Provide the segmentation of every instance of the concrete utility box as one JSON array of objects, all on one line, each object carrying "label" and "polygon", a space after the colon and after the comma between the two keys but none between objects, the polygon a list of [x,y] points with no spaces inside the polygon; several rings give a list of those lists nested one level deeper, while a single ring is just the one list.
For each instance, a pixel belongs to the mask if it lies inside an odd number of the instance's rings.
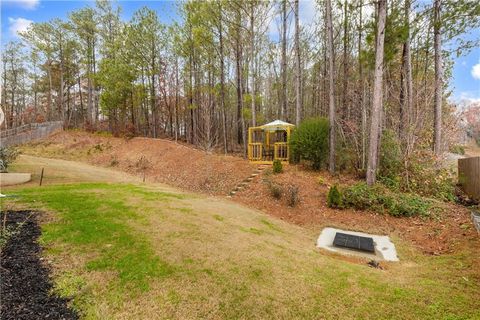
[{"label": "concrete utility box", "polygon": [[29,173],[0,173],[0,186],[5,186],[21,184],[28,182],[31,180],[31,174]]}]

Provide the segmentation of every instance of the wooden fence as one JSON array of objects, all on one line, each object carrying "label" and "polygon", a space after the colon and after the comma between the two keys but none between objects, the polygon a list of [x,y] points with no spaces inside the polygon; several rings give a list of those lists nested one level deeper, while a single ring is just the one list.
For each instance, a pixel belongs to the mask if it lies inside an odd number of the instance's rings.
[{"label": "wooden fence", "polygon": [[53,122],[35,123],[29,124],[14,128],[13,129],[3,130],[0,133],[0,147],[6,147],[16,145],[28,142],[33,140],[40,139],[46,137],[54,131],[62,129],[63,125],[63,121],[51,121]]},{"label": "wooden fence", "polygon": [[459,184],[462,185],[463,190],[471,197],[477,200],[480,200],[480,157],[471,157],[469,158],[459,159],[458,164]]}]

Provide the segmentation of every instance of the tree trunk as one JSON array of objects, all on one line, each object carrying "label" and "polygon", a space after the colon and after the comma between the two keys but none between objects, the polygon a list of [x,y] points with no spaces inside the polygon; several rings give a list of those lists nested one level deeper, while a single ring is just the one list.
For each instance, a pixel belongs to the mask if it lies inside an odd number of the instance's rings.
[{"label": "tree trunk", "polygon": [[367,113],[365,101],[364,96],[365,92],[365,88],[363,76],[363,65],[361,57],[362,45],[362,18],[363,0],[360,0],[359,7],[359,19],[358,42],[358,52],[359,84],[359,92],[358,99],[361,111],[360,119],[361,125],[361,143],[362,147],[361,164],[361,170],[365,169],[366,165],[366,131]]},{"label": "tree trunk", "polygon": [[327,48],[328,52],[329,74],[329,150],[329,169],[330,173],[334,173],[335,171],[335,117],[334,84],[334,64],[333,41],[333,34],[332,15],[331,0],[326,0],[326,18],[328,38]]},{"label": "tree trunk", "polygon": [[443,81],[441,38],[441,0],[435,0],[434,5],[434,44],[435,66],[435,86],[434,109],[434,140],[433,147],[435,155],[439,156],[442,152],[441,139],[442,141],[442,103]]},{"label": "tree trunk", "polygon": [[60,83],[59,102],[59,106],[62,119],[63,120],[65,126],[65,119],[64,100],[64,59],[62,43],[62,38],[60,34],[60,53]]},{"label": "tree trunk", "polygon": [[300,46],[299,31],[300,33],[299,26],[299,0],[295,0],[295,4],[294,8],[295,14],[295,40],[296,62],[296,125],[298,126],[301,121],[302,100],[301,91],[301,63]]},{"label": "tree trunk", "polygon": [[255,127],[256,125],[256,116],[255,93],[255,50],[254,46],[255,42],[254,25],[254,2],[252,1],[250,5],[251,5],[250,19],[251,51],[251,60],[250,64],[251,66],[251,102],[252,122],[252,126]]},{"label": "tree trunk", "polygon": [[51,113],[52,95],[52,82],[51,65],[52,61],[49,59],[47,63],[48,63],[48,68],[47,70],[48,74],[49,86],[47,100],[47,121],[50,121]]},{"label": "tree trunk", "polygon": [[281,63],[282,85],[282,93],[281,97],[282,101],[281,100],[282,105],[281,114],[283,119],[288,121],[287,106],[287,69],[286,71],[287,63],[286,58],[287,42],[286,38],[287,34],[286,30],[287,28],[287,13],[286,4],[287,0],[282,0],[282,52]]},{"label": "tree trunk", "polygon": [[175,105],[174,109],[175,115],[174,114],[175,120],[175,128],[174,132],[175,136],[175,141],[177,142],[178,141],[179,127],[178,106],[179,108],[179,78],[178,71],[179,67],[178,62],[178,57],[176,57],[175,62]]},{"label": "tree trunk", "polygon": [[367,185],[373,185],[376,181],[376,175],[378,159],[377,159],[379,143],[379,136],[382,107],[382,99],[383,92],[382,88],[383,80],[383,68],[384,46],[385,27],[386,17],[386,0],[380,0],[377,2],[378,8],[378,16],[377,27],[376,46],[375,63],[374,78],[373,99],[371,117],[370,137],[367,172]]},{"label": "tree trunk", "polygon": [[343,85],[342,104],[344,119],[350,119],[350,107],[348,104],[348,96],[347,98],[348,90],[348,51],[347,53],[348,47],[348,4],[347,0],[344,0],[344,21],[343,28],[344,26],[343,34],[344,32],[343,47]]},{"label": "tree trunk", "polygon": [[223,136],[224,152],[226,155],[228,151],[227,134],[227,123],[225,105],[225,81],[224,53],[223,34],[222,15],[222,11],[221,2],[219,2],[219,7],[220,5],[219,12],[219,33],[220,55],[220,94],[222,114]]},{"label": "tree trunk", "polygon": [[[242,143],[243,137],[243,105],[242,84],[243,82],[242,78],[241,61],[241,56],[240,33],[240,28],[241,27],[237,26],[235,41],[236,66],[237,102],[237,143],[240,144]],[[240,19],[240,14],[238,11],[237,16],[237,22],[240,26],[241,17]]]},{"label": "tree trunk", "polygon": [[408,143],[409,137],[408,133],[411,121],[410,120],[411,113],[413,109],[413,89],[412,76],[411,63],[410,40],[410,24],[409,20],[410,12],[410,0],[405,0],[405,23],[408,31],[407,38],[403,46],[402,59],[401,87],[400,98],[401,107],[400,112],[400,122],[399,126],[400,134],[400,139],[404,144],[405,150]]},{"label": "tree trunk", "polygon": [[92,56],[91,49],[90,47],[89,54],[87,70],[87,84],[88,88],[87,97],[87,123],[89,126],[92,125],[92,121],[93,103],[93,97],[92,76]]}]

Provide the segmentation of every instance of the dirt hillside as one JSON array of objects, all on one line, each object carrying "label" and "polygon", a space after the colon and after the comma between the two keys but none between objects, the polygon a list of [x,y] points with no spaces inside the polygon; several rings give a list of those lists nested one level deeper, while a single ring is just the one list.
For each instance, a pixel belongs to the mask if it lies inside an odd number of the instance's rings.
[{"label": "dirt hillside", "polygon": [[[334,210],[326,206],[326,197],[330,186],[334,184],[349,184],[357,181],[352,177],[341,175],[333,177],[327,172],[314,172],[298,165],[285,166],[283,173],[274,176],[269,168],[235,194],[232,200],[260,210],[289,222],[316,230],[326,226],[330,226],[372,233],[394,235],[407,241],[422,252],[433,255],[457,252],[469,247],[480,248],[479,238],[470,220],[469,210],[457,205],[445,204],[445,211],[434,219],[408,218],[397,218],[368,211],[344,210]],[[224,196],[252,173],[256,166],[239,157],[210,154],[187,145],[161,139],[136,138],[129,140],[107,136],[76,131],[59,132],[40,142],[24,146],[23,151],[28,154],[46,157],[82,161],[127,172],[141,178],[142,173],[138,166],[139,159],[143,156],[149,161],[146,178],[148,182],[160,182],[191,191]],[[288,205],[289,191],[293,188],[298,188],[298,203],[293,207]],[[282,198],[278,200],[272,196],[269,186],[273,182],[282,188]]]},{"label": "dirt hillside", "polygon": [[234,156],[227,156],[206,152],[187,145],[164,139],[134,138],[129,140],[98,134],[91,134],[79,131],[67,131],[55,133],[45,140],[22,147],[23,151],[28,154],[71,160],[82,160],[99,166],[116,168],[138,176],[144,176],[140,159],[144,157],[146,180],[152,182],[160,182],[191,191],[219,195],[225,195],[250,174],[255,167],[245,160]]}]

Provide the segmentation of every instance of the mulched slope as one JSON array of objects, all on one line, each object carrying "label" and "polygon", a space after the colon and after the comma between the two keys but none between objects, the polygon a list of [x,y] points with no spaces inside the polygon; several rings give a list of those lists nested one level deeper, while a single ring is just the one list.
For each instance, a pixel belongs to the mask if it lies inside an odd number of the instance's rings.
[{"label": "mulched slope", "polygon": [[[1,254],[1,266],[0,270],[1,284],[1,297],[0,318],[4,320],[11,319],[78,319],[78,314],[67,307],[67,300],[50,294],[52,287],[49,275],[49,269],[40,262],[41,246],[36,242],[41,232],[34,213],[21,228],[19,232],[9,239]],[[24,221],[30,215],[30,211],[16,211],[7,213],[7,226],[15,226]],[[3,211],[0,218],[3,222]]]},{"label": "mulched slope", "polygon": [[48,157],[55,157],[63,159],[79,161],[79,159],[95,165],[114,168],[140,177],[143,173],[136,167],[139,160],[143,155],[149,163],[146,173],[146,182],[161,182],[190,191],[204,193],[212,195],[226,195],[237,185],[250,175],[252,171],[256,166],[251,164],[246,160],[240,157],[220,154],[213,152],[206,152],[185,143],[171,141],[166,139],[157,139],[137,137],[129,140],[105,136],[79,131],[60,131],[41,141],[32,144],[35,148],[30,149],[30,153]]},{"label": "mulched slope", "polygon": [[[326,172],[315,172],[300,166],[284,166],[284,173],[276,175],[263,175],[252,182],[247,189],[236,194],[234,199],[247,205],[264,211],[283,220],[303,226],[310,227],[315,230],[328,226],[379,234],[395,235],[406,240],[426,254],[434,255],[458,252],[464,248],[480,248],[480,240],[472,225],[469,211],[463,207],[451,204],[445,204],[446,210],[436,219],[423,219],[419,217],[404,218],[398,218],[385,214],[380,214],[368,211],[359,211],[351,209],[338,210],[327,207],[327,195],[330,186],[334,184],[349,184],[356,181],[344,175],[333,177]],[[287,203],[289,186],[298,186],[300,202],[294,207],[289,207]],[[265,179],[270,181],[282,187],[283,193],[281,200],[276,200],[272,196]],[[480,258],[476,261],[480,267]]]}]

